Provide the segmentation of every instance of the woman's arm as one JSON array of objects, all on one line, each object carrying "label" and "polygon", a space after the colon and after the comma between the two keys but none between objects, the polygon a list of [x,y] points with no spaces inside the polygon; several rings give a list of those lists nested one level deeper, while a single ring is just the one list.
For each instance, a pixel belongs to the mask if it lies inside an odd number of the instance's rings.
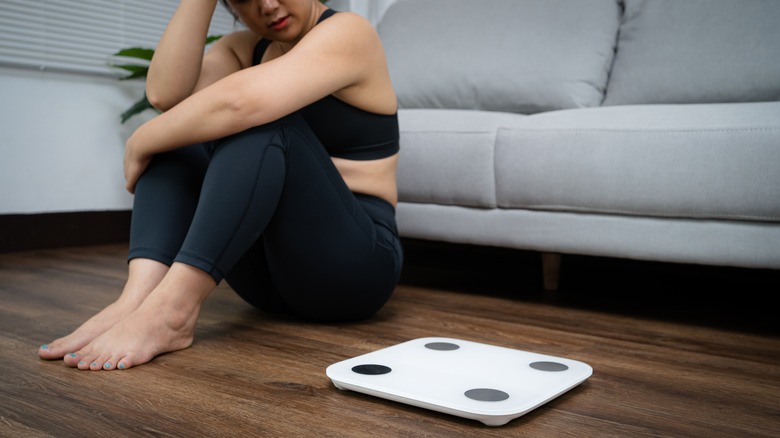
[{"label": "woman's arm", "polygon": [[150,65],[146,81],[146,93],[151,105],[162,111],[167,111],[197,90],[241,68],[241,62],[236,55],[233,47],[241,37],[230,35],[215,43],[204,59],[204,50],[209,26],[218,0],[181,0],[158,45]]},{"label": "woman's arm", "polygon": [[[260,125],[272,122],[328,95],[336,93],[355,96],[370,95],[367,99],[374,99],[371,88],[385,88],[392,94],[381,44],[372,26],[358,15],[341,13],[325,21],[313,29],[288,53],[274,60],[236,72],[195,93],[174,107],[138,128],[128,141],[126,155],[126,174],[128,190],[132,191],[143,167],[137,166],[155,154],[188,145],[221,138]],[[387,81],[387,87],[377,87],[376,81]]]}]

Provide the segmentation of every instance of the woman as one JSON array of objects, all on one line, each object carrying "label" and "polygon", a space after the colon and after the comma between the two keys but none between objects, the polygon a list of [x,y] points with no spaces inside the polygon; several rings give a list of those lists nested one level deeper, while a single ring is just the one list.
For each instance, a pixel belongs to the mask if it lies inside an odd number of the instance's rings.
[{"label": "woman", "polygon": [[368,318],[378,311],[391,295],[399,276],[402,259],[394,218],[398,132],[395,97],[381,44],[372,26],[356,14],[334,12],[315,0],[222,0],[248,30],[224,36],[203,56],[205,36],[218,0],[182,0],[158,46],[147,77],[147,96],[154,106],[165,112],[138,128],[127,142],[125,161],[126,188],[135,195],[130,243],[128,280],[120,298],[70,334],[40,348],[42,359],[63,359],[67,365],[83,370],[125,369],[148,362],[160,354],[190,347],[201,303],[223,278],[247,302],[269,312],[283,312],[318,321],[342,321]]}]

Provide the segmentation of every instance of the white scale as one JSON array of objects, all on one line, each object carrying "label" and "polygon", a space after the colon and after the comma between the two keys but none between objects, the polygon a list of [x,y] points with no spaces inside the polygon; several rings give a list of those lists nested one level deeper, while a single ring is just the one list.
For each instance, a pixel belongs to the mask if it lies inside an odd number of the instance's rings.
[{"label": "white scale", "polygon": [[592,375],[592,367],[582,362],[563,358],[451,338],[432,337],[416,339],[339,362],[328,367],[326,373],[337,388],[359,392],[419,407],[479,421],[489,426],[501,426],[566,392],[581,383]]}]

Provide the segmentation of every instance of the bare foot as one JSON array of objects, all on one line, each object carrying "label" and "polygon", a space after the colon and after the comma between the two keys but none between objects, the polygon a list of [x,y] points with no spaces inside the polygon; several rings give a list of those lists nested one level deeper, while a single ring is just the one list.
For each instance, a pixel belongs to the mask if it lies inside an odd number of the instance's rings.
[{"label": "bare foot", "polygon": [[183,264],[174,264],[166,277],[136,310],[82,348],[64,358],[65,364],[84,370],[103,370],[126,369],[149,362],[157,355],[187,348],[192,344],[201,303],[215,286],[213,279],[202,271]]},{"label": "bare foot", "polygon": [[157,355],[187,348],[192,344],[198,312],[185,313],[173,308],[162,308],[153,299],[148,299],[134,312],[103,334],[99,336],[82,349],[65,358],[65,364],[84,370],[102,370],[125,369],[147,363]]},{"label": "bare foot", "polygon": [[135,259],[130,262],[128,281],[119,299],[102,310],[84,323],[72,333],[47,344],[43,344],[39,349],[39,356],[46,360],[59,359],[68,356],[73,357],[74,352],[81,349],[94,339],[108,330],[139,307],[143,301],[159,283],[169,268],[165,265],[148,259]]},{"label": "bare foot", "polygon": [[44,359],[61,359],[67,355],[71,355],[85,346],[94,339],[108,330],[138,307],[141,303],[125,302],[118,300],[108,306],[100,312],[85,322],[72,333],[64,337],[57,339],[51,343],[42,345],[39,349],[39,356]]}]

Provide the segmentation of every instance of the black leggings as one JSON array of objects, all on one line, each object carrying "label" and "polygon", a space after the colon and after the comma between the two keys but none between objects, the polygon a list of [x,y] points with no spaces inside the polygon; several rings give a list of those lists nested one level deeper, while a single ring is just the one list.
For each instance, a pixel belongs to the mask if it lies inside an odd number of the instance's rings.
[{"label": "black leggings", "polygon": [[382,198],[351,193],[321,144],[300,116],[295,114],[266,125],[259,126],[208,144],[191,146],[156,155],[136,186],[132,220],[129,258],[147,258],[169,265],[179,261],[205,271],[218,283],[224,278],[245,301],[266,311],[291,313],[309,319],[324,321],[342,321],[368,318],[378,311],[390,297],[399,278],[402,262],[402,251],[397,232],[394,207]]}]

